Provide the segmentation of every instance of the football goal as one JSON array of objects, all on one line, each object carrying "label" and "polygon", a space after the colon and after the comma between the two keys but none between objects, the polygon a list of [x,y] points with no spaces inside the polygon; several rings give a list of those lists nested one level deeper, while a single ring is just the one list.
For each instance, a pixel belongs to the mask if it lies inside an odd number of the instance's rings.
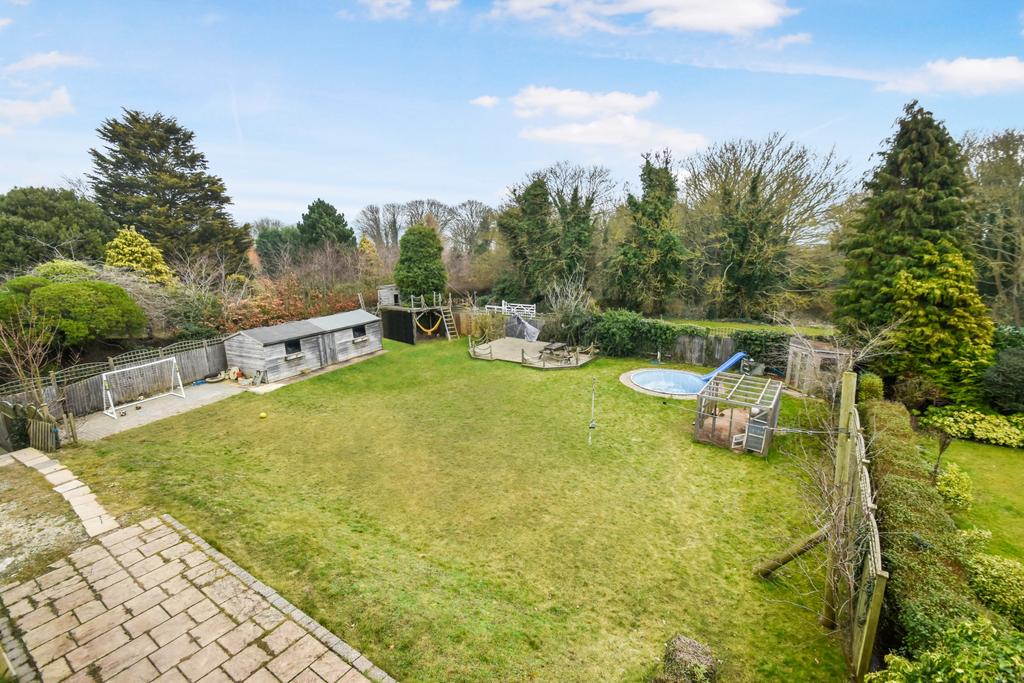
[{"label": "football goal", "polygon": [[104,413],[115,419],[127,408],[164,396],[171,395],[186,398],[176,358],[170,357],[163,359],[104,372],[101,376],[103,393]]}]

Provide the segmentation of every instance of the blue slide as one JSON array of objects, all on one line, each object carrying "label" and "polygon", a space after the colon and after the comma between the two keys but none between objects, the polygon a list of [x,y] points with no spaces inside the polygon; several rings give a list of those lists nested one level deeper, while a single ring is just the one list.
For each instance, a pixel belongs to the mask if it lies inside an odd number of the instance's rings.
[{"label": "blue slide", "polygon": [[716,369],[700,378],[705,383],[709,381],[720,372],[726,371],[749,356],[744,352],[737,352],[731,357]]}]

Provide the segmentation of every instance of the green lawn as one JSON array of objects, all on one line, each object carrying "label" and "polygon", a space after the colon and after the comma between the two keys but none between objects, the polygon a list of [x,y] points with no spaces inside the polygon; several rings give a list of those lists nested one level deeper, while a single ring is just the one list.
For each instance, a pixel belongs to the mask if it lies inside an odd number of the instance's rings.
[{"label": "green lawn", "polygon": [[[776,325],[757,323],[748,323],[678,318],[670,318],[670,322],[700,326],[711,328],[723,328],[749,330],[778,331],[792,332],[794,328],[787,325]],[[796,325],[795,330],[805,336],[830,336],[835,334],[835,328],[828,326],[806,326]]]},{"label": "green lawn", "polygon": [[1024,562],[1024,473],[1024,449],[1016,449],[956,440],[949,448],[944,457],[962,467],[972,478],[975,499],[971,511],[958,516],[957,520],[961,527],[979,527],[987,529],[993,534],[989,547],[989,551]]},{"label": "green lawn", "polygon": [[[655,670],[666,640],[679,631],[710,644],[723,661],[723,680],[845,680],[845,666],[837,643],[816,625],[817,603],[797,569],[784,570],[778,584],[751,578],[752,563],[808,530],[793,466],[781,455],[758,459],[692,443],[689,405],[634,393],[617,379],[641,361],[602,359],[579,370],[542,372],[507,363],[470,360],[462,344],[437,343],[410,347],[388,342],[386,355],[260,396],[245,394],[75,450],[68,463],[116,513],[147,505],[171,513],[398,678],[411,681],[647,681]],[[586,446],[592,376],[598,378],[598,428],[592,448]],[[787,399],[784,420],[793,420],[801,405]]]}]

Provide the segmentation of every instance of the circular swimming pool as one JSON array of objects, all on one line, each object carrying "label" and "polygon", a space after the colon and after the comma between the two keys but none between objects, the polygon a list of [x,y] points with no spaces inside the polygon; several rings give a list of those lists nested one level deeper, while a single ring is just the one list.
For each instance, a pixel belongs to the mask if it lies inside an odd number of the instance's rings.
[{"label": "circular swimming pool", "polygon": [[687,397],[696,395],[703,387],[705,383],[700,376],[693,373],[679,370],[646,369],[629,372],[629,381],[636,387],[654,393],[672,396]]}]

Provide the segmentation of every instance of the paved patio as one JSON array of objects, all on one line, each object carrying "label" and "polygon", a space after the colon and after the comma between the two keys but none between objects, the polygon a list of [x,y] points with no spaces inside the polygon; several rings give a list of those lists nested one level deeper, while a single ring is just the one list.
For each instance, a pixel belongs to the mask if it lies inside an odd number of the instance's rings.
[{"label": "paved patio", "polygon": [[17,675],[16,681],[210,682],[253,681],[339,682],[394,681],[384,671],[167,515],[103,534],[95,542],[78,549],[34,579],[0,587],[0,600],[17,629],[0,615],[0,642]]},{"label": "paved patio", "polygon": [[548,342],[535,341],[531,342],[524,339],[511,337],[505,337],[471,347],[470,353],[474,358],[486,360],[496,360],[512,362],[542,369],[557,369],[579,367],[592,360],[596,356],[582,353],[564,357],[558,357],[542,353]]}]

